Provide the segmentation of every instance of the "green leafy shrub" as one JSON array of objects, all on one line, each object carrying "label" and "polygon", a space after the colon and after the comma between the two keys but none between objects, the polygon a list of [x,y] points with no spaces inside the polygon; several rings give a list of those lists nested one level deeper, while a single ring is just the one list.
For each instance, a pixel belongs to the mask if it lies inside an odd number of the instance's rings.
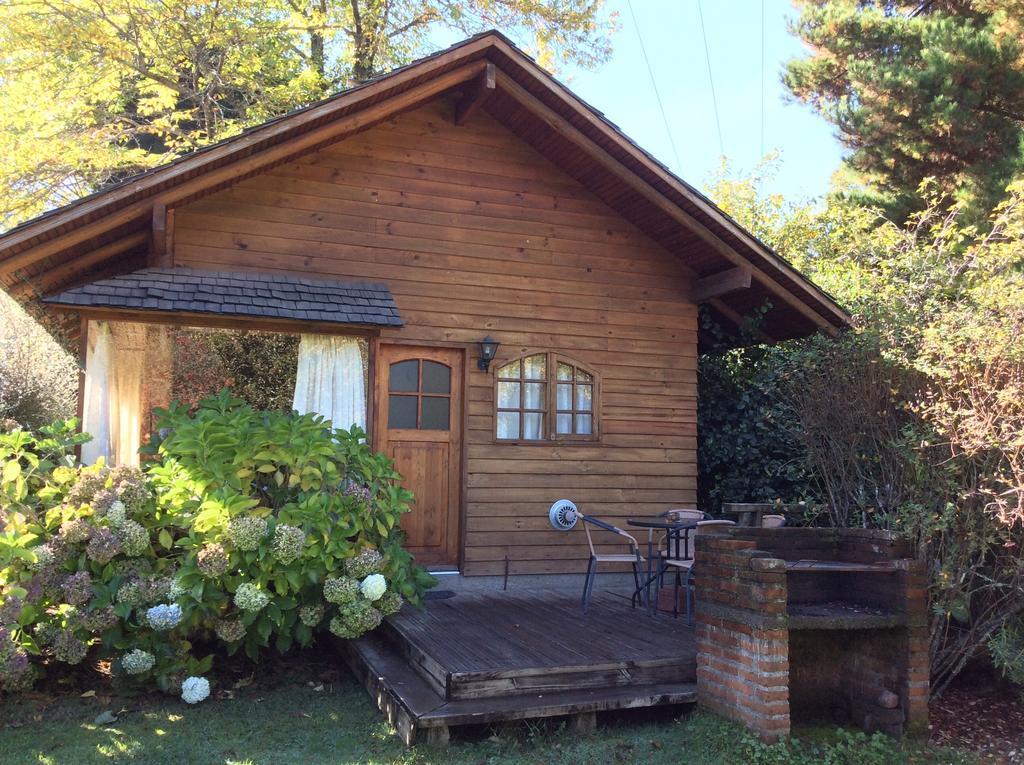
[{"label": "green leafy shrub", "polygon": [[[75,411],[78,386],[78,366],[74,358],[53,337],[62,335],[55,322],[44,315],[30,316],[23,307],[5,293],[0,290],[0,421],[11,420],[29,428],[37,428],[59,419],[72,416]],[[0,422],[0,430],[10,430]]]},{"label": "green leafy shrub", "polygon": [[843,729],[833,729],[769,744],[764,743],[749,735],[745,737],[743,748],[744,762],[750,765],[892,765],[908,762],[908,752],[903,743],[880,733],[869,734]]},{"label": "green leafy shrub", "polygon": [[[287,650],[293,643],[308,644],[317,626],[326,625],[341,637],[353,637],[377,625],[381,617],[398,609],[402,598],[416,602],[431,579],[425,572],[412,566],[411,556],[403,548],[398,523],[413,496],[401,486],[391,460],[369,449],[361,430],[330,432],[321,417],[255,410],[225,392],[202,401],[194,415],[179,405],[159,414],[158,428],[166,435],[155,448],[161,465],[150,470],[162,515],[191,519],[187,533],[174,543],[183,553],[178,579],[187,620],[196,625],[241,623],[245,636],[228,644],[231,651],[242,646],[251,657],[272,642],[278,650]],[[350,602],[332,601],[325,592],[338,577],[349,577],[358,591]],[[382,576],[387,590],[376,592],[381,580],[368,577]]]},{"label": "green leafy shrub", "polygon": [[170,330],[172,353],[172,399],[194,406],[201,400],[228,386],[235,395],[256,408],[289,411],[291,407],[297,369],[299,336],[287,333],[214,329],[183,328]]},{"label": "green leafy shrub", "polygon": [[[13,691],[31,682],[32,664],[79,663],[92,648],[113,660],[113,670],[122,680],[152,683],[176,693],[186,678],[208,672],[214,655],[197,656],[199,646],[219,646],[229,654],[241,649],[255,661],[268,648],[285,651],[295,644],[308,645],[324,630],[349,639],[375,627],[406,600],[417,603],[432,581],[403,548],[399,522],[411,499],[389,459],[370,450],[361,431],[334,430],[319,416],[257,411],[225,391],[200,403],[194,414],[178,404],[158,414],[159,439],[149,446],[145,469],[76,466],[71,451],[81,441],[68,422],[37,437],[19,429],[0,436],[0,495],[3,499],[0,547],[0,687]],[[205,697],[194,681],[186,687],[187,700]]]},{"label": "green leafy shrub", "polygon": [[1000,669],[1006,677],[1017,685],[1024,692],[1024,615],[1019,615],[1014,619],[1005,623],[1001,627],[989,641],[988,647],[996,667]]}]

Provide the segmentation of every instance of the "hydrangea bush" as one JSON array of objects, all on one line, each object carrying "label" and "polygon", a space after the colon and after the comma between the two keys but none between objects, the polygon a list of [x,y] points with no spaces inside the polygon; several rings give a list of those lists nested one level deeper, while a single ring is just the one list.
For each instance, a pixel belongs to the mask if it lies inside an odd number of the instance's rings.
[{"label": "hydrangea bush", "polygon": [[15,691],[29,687],[42,667],[104,657],[122,681],[155,684],[193,704],[207,697],[213,654],[196,656],[196,646],[214,646],[228,654],[241,650],[256,661],[265,650],[286,651],[295,644],[306,645],[328,631],[342,638],[358,637],[409,601],[416,604],[432,581],[403,548],[398,522],[411,500],[390,460],[368,448],[362,431],[335,430],[319,416],[256,411],[225,391],[200,403],[194,413],[179,405],[157,413],[160,437],[148,446],[144,469],[76,465],[73,448],[88,437],[75,435],[73,420],[34,435],[18,429],[0,436],[0,690]]}]

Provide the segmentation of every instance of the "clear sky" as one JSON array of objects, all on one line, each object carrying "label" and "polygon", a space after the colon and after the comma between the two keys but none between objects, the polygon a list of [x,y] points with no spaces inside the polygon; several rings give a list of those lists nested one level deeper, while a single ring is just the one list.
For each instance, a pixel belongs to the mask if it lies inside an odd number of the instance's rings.
[{"label": "clear sky", "polygon": [[[618,125],[625,133],[688,181],[701,188],[718,167],[723,148],[730,167],[739,172],[751,170],[761,158],[762,0],[701,0],[721,128],[721,148],[696,0],[631,0],[677,152],[673,152],[643,57],[627,0],[607,0],[611,11],[618,11],[621,29],[614,37],[613,58],[595,71],[568,69],[558,74],[574,91]],[[764,0],[764,152],[779,151],[779,172],[767,190],[780,192],[792,199],[821,196],[827,189],[830,177],[840,164],[842,149],[831,126],[806,106],[788,100],[780,76],[785,61],[802,54],[803,44],[788,32],[787,21],[795,12],[789,0]]]},{"label": "clear sky", "polygon": [[[631,0],[679,157],[677,161],[665,129],[626,0],[607,0],[610,11],[617,11],[621,28],[613,39],[613,58],[593,72],[568,67],[556,75],[592,106],[600,110],[626,134],[693,185],[704,187],[710,175],[719,167],[721,151],[696,0]],[[779,151],[779,173],[765,190],[782,193],[792,200],[823,195],[843,153],[830,125],[806,106],[787,101],[780,76],[784,62],[802,54],[803,44],[788,33],[787,21],[795,12],[789,0],[764,0],[764,152]],[[701,0],[721,128],[721,145],[731,167],[737,172],[750,171],[763,156],[761,132],[762,32],[761,0]]]}]

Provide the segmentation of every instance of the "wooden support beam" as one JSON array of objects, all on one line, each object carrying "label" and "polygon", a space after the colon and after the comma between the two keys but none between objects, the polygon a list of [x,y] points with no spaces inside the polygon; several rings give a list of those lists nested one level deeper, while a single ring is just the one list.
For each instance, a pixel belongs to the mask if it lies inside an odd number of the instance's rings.
[{"label": "wooden support beam", "polygon": [[691,299],[696,303],[703,303],[714,297],[718,297],[726,294],[751,287],[752,269],[748,267],[739,266],[696,280],[691,289]]},{"label": "wooden support beam", "polygon": [[549,107],[530,93],[502,71],[497,71],[497,84],[500,90],[536,116],[558,134],[588,154],[594,162],[671,218],[695,233],[717,252],[737,266],[750,268],[754,278],[783,302],[796,310],[822,330],[834,336],[838,331],[835,326],[760,269],[753,265],[703,224],[675,203],[670,200]]},{"label": "wooden support beam", "polygon": [[158,200],[154,203],[152,215],[152,227],[150,245],[150,251],[147,258],[148,267],[164,268],[173,266],[173,234],[174,208],[169,208],[162,200]]},{"label": "wooden support beam", "polygon": [[166,222],[165,231],[166,235],[165,242],[166,258],[168,266],[173,266],[175,257],[174,244],[174,232],[175,208],[167,208],[166,215]]},{"label": "wooden support beam", "polygon": [[167,239],[168,235],[167,224],[168,211],[166,205],[159,200],[153,205],[150,247],[146,263],[151,267],[162,267],[168,265],[168,256]]},{"label": "wooden support beam", "polygon": [[455,125],[462,125],[494,94],[496,87],[496,69],[493,63],[487,62],[485,68],[468,89],[461,99],[456,103],[454,121]]},{"label": "wooden support beam", "polygon": [[[181,182],[161,193],[156,200],[153,195],[131,203],[112,213],[24,251],[0,262],[0,276],[8,274],[133,220],[149,220],[155,201],[167,206],[288,159],[318,146],[340,140],[354,132],[365,129],[401,112],[414,108],[463,83],[474,79],[485,69],[487,61],[478,60],[460,66],[410,89],[368,106],[344,117],[335,119],[281,143]],[[232,153],[266,137],[262,131],[255,131],[219,148],[200,153],[194,160],[171,164],[137,182],[76,208],[76,217],[128,194],[160,184],[174,183],[179,177],[210,161],[223,157],[230,157]],[[9,247],[38,235],[34,226],[6,237],[0,237],[0,246]]]},{"label": "wooden support beam", "polygon": [[[746,318],[716,298],[712,298],[707,301],[713,308],[718,313],[734,325],[739,332],[747,323]],[[759,329],[754,329],[754,335],[759,342],[765,343],[769,343],[773,342],[772,338],[767,335]]]},{"label": "wooden support beam", "polygon": [[34,282],[30,281],[21,282],[9,291],[12,296],[18,299],[23,299],[33,294],[44,295],[79,271],[99,264],[105,260],[145,246],[149,238],[149,232],[139,231],[113,241],[48,271]]},{"label": "wooden support beam", "polygon": [[75,306],[51,305],[58,310],[78,311],[82,317],[92,320],[118,321],[180,327],[204,327],[234,329],[257,329],[261,331],[291,334],[309,333],[320,334],[332,334],[364,337],[368,339],[379,336],[382,328],[371,326],[268,317],[228,315],[196,312],[149,310],[109,307],[104,308]]}]

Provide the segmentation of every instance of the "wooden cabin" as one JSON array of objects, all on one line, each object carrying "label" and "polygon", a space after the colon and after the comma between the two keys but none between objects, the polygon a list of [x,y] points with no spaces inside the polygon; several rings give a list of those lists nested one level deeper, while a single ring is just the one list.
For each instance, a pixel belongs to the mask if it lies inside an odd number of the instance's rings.
[{"label": "wooden cabin", "polygon": [[[552,531],[546,515],[551,502],[565,496],[587,513],[614,520],[696,502],[696,365],[703,342],[698,305],[728,329],[754,310],[771,305],[760,332],[770,341],[841,330],[849,318],[833,300],[496,32],[487,32],[383,76],[78,200],[0,235],[0,277],[6,290],[21,301],[40,301],[80,342],[84,372],[82,396],[87,428],[110,426],[105,438],[125,455],[146,427],[145,407],[166,397],[167,328],[229,328],[358,340],[364,369],[347,394],[375,446],[393,456],[417,500],[403,527],[421,563],[474,575],[582,572],[588,559],[584,536]],[[96,425],[113,388],[142,402],[142,414]],[[491,361],[480,343],[498,343]]]}]

